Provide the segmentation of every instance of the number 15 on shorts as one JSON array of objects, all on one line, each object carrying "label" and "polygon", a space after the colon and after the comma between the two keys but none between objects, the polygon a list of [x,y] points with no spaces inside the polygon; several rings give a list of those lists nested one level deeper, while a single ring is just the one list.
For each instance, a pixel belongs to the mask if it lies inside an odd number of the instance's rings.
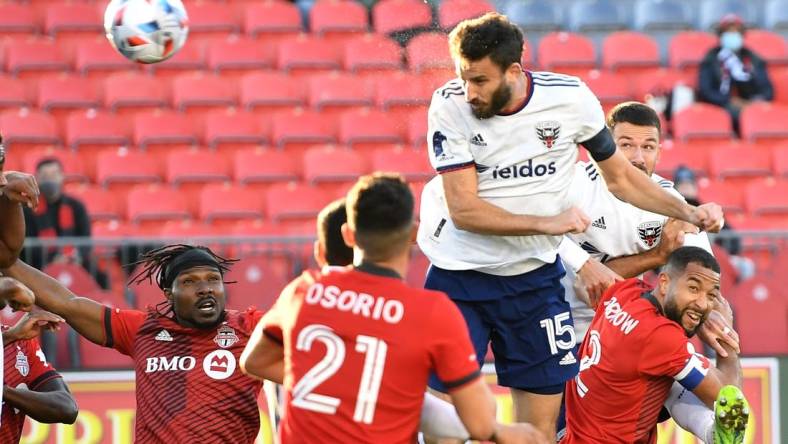
[{"label": "number 15 on shorts", "polygon": [[[576,344],[576,339],[573,326],[570,321],[570,312],[567,311],[556,315],[550,318],[540,320],[540,326],[545,330],[550,350],[552,355],[556,355],[561,351],[573,350]],[[568,340],[560,339],[568,334]]]}]

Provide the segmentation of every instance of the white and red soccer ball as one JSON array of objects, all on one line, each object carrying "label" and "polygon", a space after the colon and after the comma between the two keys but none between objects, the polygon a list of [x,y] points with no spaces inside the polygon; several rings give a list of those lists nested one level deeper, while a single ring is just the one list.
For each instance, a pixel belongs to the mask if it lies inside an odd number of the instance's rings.
[{"label": "white and red soccer ball", "polygon": [[104,24],[107,37],[114,48],[125,57],[135,62],[149,64],[163,61],[173,56],[182,48],[186,41],[188,33],[188,17],[181,0],[111,0],[105,11]]}]

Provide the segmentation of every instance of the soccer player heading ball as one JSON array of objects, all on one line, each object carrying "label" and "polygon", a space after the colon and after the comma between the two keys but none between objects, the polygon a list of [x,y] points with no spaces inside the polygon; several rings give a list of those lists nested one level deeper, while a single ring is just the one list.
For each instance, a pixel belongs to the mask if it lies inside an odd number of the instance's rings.
[{"label": "soccer player heading ball", "polygon": [[[592,155],[612,193],[639,208],[687,221],[711,232],[721,229],[723,212],[715,203],[694,208],[669,193],[635,167],[619,152],[605,125],[605,117],[597,98],[579,78],[547,72],[531,72],[522,67],[523,33],[501,14],[491,13],[459,24],[450,34],[450,48],[459,76],[434,92],[428,116],[429,159],[439,175],[424,188],[418,244],[432,263],[424,286],[448,293],[465,317],[480,363],[491,342],[499,383],[511,388],[518,420],[535,424],[549,437],[553,437],[564,384],[578,372],[571,313],[560,280],[565,272],[557,256],[565,233],[585,232],[591,220],[580,210],[571,186],[578,144]],[[586,283],[606,277],[596,261],[588,261],[576,270]],[[430,386],[443,392],[445,385],[433,377]],[[561,251],[561,256],[572,264],[572,251]]]}]

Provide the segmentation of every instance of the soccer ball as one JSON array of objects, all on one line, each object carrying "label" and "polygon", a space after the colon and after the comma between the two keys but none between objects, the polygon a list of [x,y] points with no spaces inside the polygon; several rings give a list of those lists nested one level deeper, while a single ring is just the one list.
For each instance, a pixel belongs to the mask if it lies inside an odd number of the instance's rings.
[{"label": "soccer ball", "polygon": [[184,46],[188,33],[188,17],[181,0],[111,0],[105,11],[104,24],[106,35],[113,47],[122,55],[135,62],[147,64],[161,62],[175,55]]}]

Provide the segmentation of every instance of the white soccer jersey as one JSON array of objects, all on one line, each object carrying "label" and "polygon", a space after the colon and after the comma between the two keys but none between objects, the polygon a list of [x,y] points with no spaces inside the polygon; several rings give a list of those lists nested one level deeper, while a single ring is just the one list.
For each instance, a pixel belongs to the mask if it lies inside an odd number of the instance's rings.
[{"label": "white soccer jersey", "polygon": [[[598,171],[596,165],[590,162],[577,162],[574,172],[575,177],[572,185],[579,201],[579,206],[592,221],[587,230],[580,234],[567,234],[569,238],[580,246],[594,258],[604,262],[609,258],[639,254],[659,245],[663,225],[669,219],[665,216],[640,209],[619,199],[609,191],[602,176]],[[567,273],[563,280],[566,291],[566,296],[572,308],[576,334],[581,341],[595,312],[576,296],[574,285],[576,274],[567,266]],[[705,232],[698,235],[685,235],[685,245],[692,244],[711,251],[709,240]],[[675,196],[683,200],[683,196],[674,189],[672,182],[653,173],[652,180]]]},{"label": "white soccer jersey", "polygon": [[[497,115],[488,119],[476,119],[465,99],[463,83],[460,79],[451,80],[433,94],[428,119],[428,143],[431,163],[439,173],[471,167],[476,168],[479,197],[512,213],[540,216],[554,216],[576,203],[570,193],[579,143],[588,141],[604,128],[604,113],[598,100],[583,82],[575,77],[545,72],[527,72],[529,94],[521,108],[507,115]],[[497,275],[514,275],[524,273],[554,261],[561,236],[536,235],[532,236],[499,236],[478,234],[456,229],[448,212],[441,180],[439,175],[424,188],[420,212],[421,216],[418,239],[419,247],[434,265],[449,270],[475,270]]]}]

